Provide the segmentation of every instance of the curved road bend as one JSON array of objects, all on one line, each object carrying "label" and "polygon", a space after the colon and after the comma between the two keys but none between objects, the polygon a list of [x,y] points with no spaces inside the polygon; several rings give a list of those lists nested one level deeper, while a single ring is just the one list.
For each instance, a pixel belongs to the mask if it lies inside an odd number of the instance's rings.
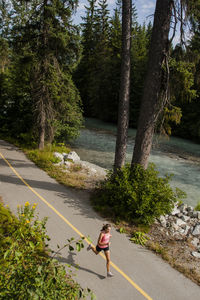
[{"label": "curved road bend", "polygon": [[[96,256],[91,252],[87,252],[85,247],[80,253],[69,253],[67,249],[63,250],[59,259],[63,263],[68,263],[74,265],[79,265],[79,269],[73,272],[77,274],[75,278],[83,287],[88,287],[92,289],[96,295],[98,300],[120,300],[124,299],[131,300],[142,300],[146,299],[163,300],[200,300],[200,287],[172,268],[161,259],[149,251],[137,245],[130,243],[126,235],[120,234],[113,228],[112,232],[111,255],[112,264],[111,271],[116,275],[112,278],[106,278],[105,263],[103,256]],[[72,237],[77,237],[81,234],[90,236],[95,244],[104,220],[95,213],[90,206],[87,193],[70,189],[59,184],[36,166],[30,161],[26,157],[21,151],[12,145],[0,140],[0,195],[3,199],[5,204],[8,204],[13,212],[15,212],[18,204],[24,205],[27,200],[32,204],[36,201],[40,219],[48,215],[47,230],[51,239],[50,244],[51,248],[57,250],[57,243],[61,246],[65,244],[66,239]]]}]

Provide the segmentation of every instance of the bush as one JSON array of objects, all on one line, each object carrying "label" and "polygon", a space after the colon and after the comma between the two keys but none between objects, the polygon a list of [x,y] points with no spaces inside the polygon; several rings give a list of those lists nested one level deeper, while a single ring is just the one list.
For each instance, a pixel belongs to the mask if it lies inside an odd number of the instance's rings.
[{"label": "bush", "polygon": [[199,201],[194,209],[196,211],[200,211],[200,203]]},{"label": "bush", "polygon": [[108,211],[116,217],[122,220],[124,220],[142,224],[150,224],[161,215],[168,214],[173,209],[175,201],[178,201],[185,196],[183,192],[178,189],[174,192],[173,191],[169,184],[170,176],[166,176],[163,178],[158,177],[159,172],[155,168],[154,164],[149,164],[148,170],[144,170],[140,165],[136,165],[133,169],[129,164],[116,172],[115,176],[112,171],[108,174],[107,178],[97,189],[92,199],[95,206],[98,210]]},{"label": "bush", "polygon": [[[25,299],[29,300],[44,299],[57,299],[61,300],[67,299],[71,300],[82,299],[86,294],[84,290],[78,285],[66,271],[64,266],[59,264],[57,260],[49,256],[50,250],[47,251],[47,246],[46,241],[50,239],[46,234],[46,230],[45,226],[47,219],[40,221],[34,217],[34,212],[36,205],[30,206],[28,202],[22,207],[18,207],[18,217],[13,216],[9,210],[0,203],[0,284],[0,299]],[[72,249],[71,243],[74,242],[78,251],[83,247],[83,242],[74,240],[72,237],[63,248],[67,246]]]}]

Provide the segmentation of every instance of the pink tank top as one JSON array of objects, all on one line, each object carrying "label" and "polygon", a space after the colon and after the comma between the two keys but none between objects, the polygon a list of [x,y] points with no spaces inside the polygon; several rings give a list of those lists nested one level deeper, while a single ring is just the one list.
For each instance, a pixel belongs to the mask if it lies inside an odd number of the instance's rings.
[{"label": "pink tank top", "polygon": [[109,233],[103,233],[103,235],[101,241],[102,243],[106,243],[106,245],[99,245],[99,244],[97,245],[101,248],[105,248],[109,246],[109,242],[111,234]]}]

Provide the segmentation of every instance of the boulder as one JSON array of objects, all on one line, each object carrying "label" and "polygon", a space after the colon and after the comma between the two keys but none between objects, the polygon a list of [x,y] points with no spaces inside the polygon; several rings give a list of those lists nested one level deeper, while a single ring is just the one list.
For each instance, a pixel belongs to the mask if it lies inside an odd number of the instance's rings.
[{"label": "boulder", "polygon": [[71,151],[67,156],[66,160],[67,159],[72,160],[74,162],[80,162],[80,158],[75,151]]},{"label": "boulder", "polygon": [[194,257],[199,258],[200,258],[200,253],[198,252],[193,251],[192,254]]},{"label": "boulder", "polygon": [[194,208],[192,206],[188,206],[187,209],[188,212],[193,212]]},{"label": "boulder", "polygon": [[180,211],[180,212],[184,213],[187,212],[187,204],[183,204],[185,203],[182,204],[178,207]]},{"label": "boulder", "polygon": [[175,206],[172,211],[171,214],[172,216],[176,215],[180,213],[180,210]]},{"label": "boulder", "polygon": [[69,161],[65,161],[64,164],[68,169],[72,164],[73,163]]},{"label": "boulder", "polygon": [[159,221],[162,226],[165,227],[167,226],[167,222],[165,217],[164,216],[160,216]]},{"label": "boulder", "polygon": [[193,236],[197,236],[200,235],[200,225],[198,224],[197,224],[194,229],[192,233]]},{"label": "boulder", "polygon": [[185,215],[182,215],[181,219],[185,222],[188,222],[190,219],[190,217]]},{"label": "boulder", "polygon": [[191,244],[196,247],[197,247],[199,243],[199,239],[195,237],[191,240]]},{"label": "boulder", "polygon": [[182,219],[178,218],[177,217],[176,221],[175,221],[177,226],[184,228],[186,227],[186,221],[185,223]]},{"label": "boulder", "polygon": [[55,152],[53,153],[55,157],[60,159],[62,163],[64,161],[63,156],[62,154],[58,152]]}]

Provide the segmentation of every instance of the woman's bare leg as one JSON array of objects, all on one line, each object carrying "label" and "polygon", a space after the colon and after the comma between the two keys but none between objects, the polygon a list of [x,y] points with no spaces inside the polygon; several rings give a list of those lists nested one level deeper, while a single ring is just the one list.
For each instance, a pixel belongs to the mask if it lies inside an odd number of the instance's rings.
[{"label": "woman's bare leg", "polygon": [[109,251],[105,251],[106,261],[107,273],[110,272],[110,251],[108,250]]},{"label": "woman's bare leg", "polygon": [[91,249],[96,255],[100,253],[95,249],[97,248],[91,245]]}]

